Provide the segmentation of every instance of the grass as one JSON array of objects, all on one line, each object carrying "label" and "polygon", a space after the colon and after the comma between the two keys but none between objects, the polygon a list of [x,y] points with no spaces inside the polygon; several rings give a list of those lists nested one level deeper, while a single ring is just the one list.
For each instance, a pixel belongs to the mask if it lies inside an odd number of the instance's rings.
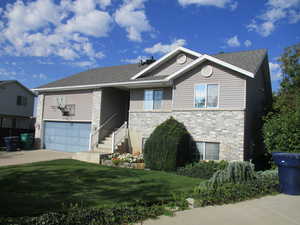
[{"label": "grass", "polygon": [[108,167],[71,160],[57,160],[14,166],[0,167],[0,216],[27,216],[40,214],[44,212],[62,209],[63,204],[68,205],[72,203],[78,203],[88,207],[99,207],[107,204],[107,206],[120,203],[132,203],[138,200],[149,200],[156,201],[170,199],[172,192],[182,191],[187,192],[191,192],[201,181],[200,179],[181,176],[169,173],[157,171],[150,171]]}]

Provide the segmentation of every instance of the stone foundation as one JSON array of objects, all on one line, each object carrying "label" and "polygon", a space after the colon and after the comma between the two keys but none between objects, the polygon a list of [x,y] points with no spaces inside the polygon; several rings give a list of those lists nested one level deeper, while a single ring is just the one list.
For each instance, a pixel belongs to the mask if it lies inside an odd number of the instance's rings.
[{"label": "stone foundation", "polygon": [[156,127],[167,119],[172,116],[178,121],[183,123],[195,141],[212,142],[216,142],[220,143],[220,152],[219,156],[220,160],[244,160],[244,126],[245,112],[241,110],[228,111],[216,110],[201,110],[197,111],[184,111],[162,112],[129,112],[129,132],[134,135],[130,135],[132,148],[134,152],[141,151],[142,145],[142,139],[149,137],[152,132]]}]

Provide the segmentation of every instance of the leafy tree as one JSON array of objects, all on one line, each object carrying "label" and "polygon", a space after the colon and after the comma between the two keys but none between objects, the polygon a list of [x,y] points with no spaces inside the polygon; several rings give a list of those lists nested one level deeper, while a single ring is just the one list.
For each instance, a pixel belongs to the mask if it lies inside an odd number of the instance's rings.
[{"label": "leafy tree", "polygon": [[281,66],[283,77],[278,94],[274,97],[273,110],[265,118],[265,122],[263,128],[264,141],[267,149],[270,152],[280,151],[289,152],[300,152],[300,43],[286,48],[279,60],[281,62]]}]

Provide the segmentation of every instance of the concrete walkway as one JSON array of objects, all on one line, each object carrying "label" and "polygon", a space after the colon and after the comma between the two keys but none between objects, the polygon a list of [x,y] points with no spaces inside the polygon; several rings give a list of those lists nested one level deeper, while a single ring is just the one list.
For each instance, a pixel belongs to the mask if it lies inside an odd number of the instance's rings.
[{"label": "concrete walkway", "polygon": [[73,153],[54,151],[50,150],[46,150],[42,149],[44,150],[36,150],[24,151],[8,152],[0,151],[0,166],[15,165],[28,163],[58,159],[63,159],[72,158]]},{"label": "concrete walkway", "polygon": [[176,216],[172,217],[163,216],[156,220],[149,220],[143,223],[143,225],[300,225],[300,196],[292,196],[280,194],[275,196],[270,196],[258,199],[246,201],[240,203],[218,206],[199,208],[183,211],[176,213]]}]

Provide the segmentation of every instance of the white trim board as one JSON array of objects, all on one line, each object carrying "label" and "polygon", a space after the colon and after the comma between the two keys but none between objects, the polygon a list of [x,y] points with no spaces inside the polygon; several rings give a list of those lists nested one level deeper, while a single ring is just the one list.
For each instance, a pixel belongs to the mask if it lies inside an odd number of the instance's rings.
[{"label": "white trim board", "polygon": [[130,79],[133,80],[134,80],[139,77],[143,74],[156,68],[164,62],[169,59],[175,55],[180,52],[184,52],[198,57],[201,57],[201,54],[192,50],[183,47],[179,47],[174,50],[163,56],[163,57],[151,64],[146,68],[135,75]]},{"label": "white trim board", "polygon": [[66,90],[72,90],[77,89],[75,90],[84,89],[96,88],[109,87],[113,87],[124,86],[128,85],[128,86],[136,84],[140,84],[163,83],[168,83],[164,80],[149,80],[145,81],[136,81],[124,82],[108,83],[100,84],[84,85],[66,86],[58,87],[40,88],[30,89],[33,91],[47,91]]},{"label": "white trim board", "polygon": [[175,78],[188,71],[207,60],[210,61],[215,62],[215,63],[223,66],[230,69],[245,75],[249,77],[254,78],[254,74],[241,68],[228,63],[211,56],[205,54],[200,57],[185,67],[181,69],[176,72],[165,78],[165,81],[168,81]]}]

